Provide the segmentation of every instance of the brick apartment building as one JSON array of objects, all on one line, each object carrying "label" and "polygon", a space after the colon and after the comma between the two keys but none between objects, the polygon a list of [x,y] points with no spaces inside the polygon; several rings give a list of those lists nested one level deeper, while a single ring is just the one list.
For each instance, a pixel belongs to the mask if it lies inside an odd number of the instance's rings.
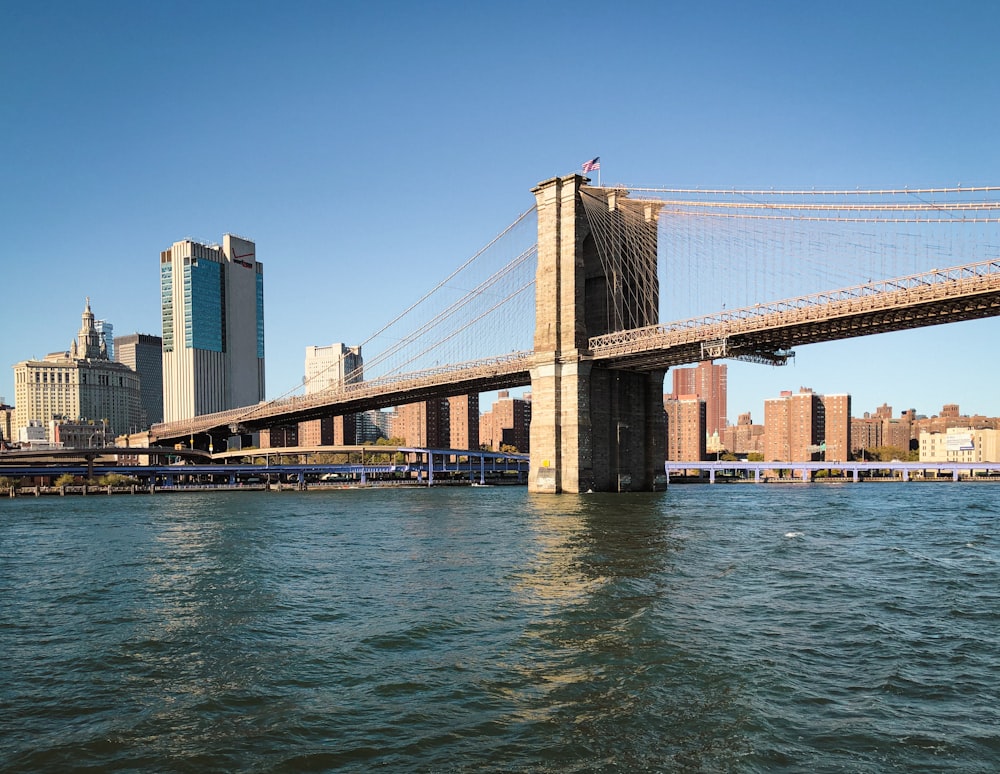
[{"label": "brick apartment building", "polygon": [[783,391],[780,397],[765,400],[764,461],[810,461],[819,460],[842,461],[850,459],[851,418],[850,413],[850,396],[846,394],[820,395],[803,386],[798,393]]},{"label": "brick apartment building", "polygon": [[528,453],[530,449],[531,400],[528,394],[522,399],[510,397],[509,391],[503,390],[498,393],[498,398],[489,411],[483,413],[479,419],[479,443],[494,451],[499,451],[502,446],[514,447],[519,453]]},{"label": "brick apartment building", "polygon": [[698,461],[706,458],[706,420],[707,408],[706,401],[695,395],[682,395],[675,397],[665,397],[664,404],[666,415],[666,458],[671,461]]}]

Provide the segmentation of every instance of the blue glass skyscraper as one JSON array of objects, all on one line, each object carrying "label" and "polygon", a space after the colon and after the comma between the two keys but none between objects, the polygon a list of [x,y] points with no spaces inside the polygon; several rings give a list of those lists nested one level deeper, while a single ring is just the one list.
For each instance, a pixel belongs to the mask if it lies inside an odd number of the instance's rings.
[{"label": "blue glass skyscraper", "polygon": [[160,268],[163,353],[164,421],[177,421],[203,414],[252,405],[264,399],[263,265],[257,261],[254,242],[227,233],[221,245],[206,245],[189,240],[177,242],[161,253]]}]

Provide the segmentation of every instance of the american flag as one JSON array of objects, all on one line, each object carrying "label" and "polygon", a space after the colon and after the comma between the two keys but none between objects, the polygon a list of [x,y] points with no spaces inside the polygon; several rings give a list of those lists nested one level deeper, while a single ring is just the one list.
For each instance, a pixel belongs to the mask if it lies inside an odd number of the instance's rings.
[{"label": "american flag", "polygon": [[600,157],[596,157],[592,159],[583,163],[582,168],[583,172],[589,172],[600,169]]}]

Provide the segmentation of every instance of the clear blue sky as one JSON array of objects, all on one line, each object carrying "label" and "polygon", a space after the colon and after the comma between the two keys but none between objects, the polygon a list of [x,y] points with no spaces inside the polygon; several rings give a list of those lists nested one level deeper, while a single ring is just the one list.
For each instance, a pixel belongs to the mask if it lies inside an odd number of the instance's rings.
[{"label": "clear blue sky", "polygon": [[[640,186],[860,188],[1000,183],[1000,155],[997,151],[1000,4],[885,2],[531,2],[177,2],[0,0],[0,394],[13,402],[13,363],[68,347],[79,326],[85,295],[117,331],[159,333],[158,254],[182,237],[217,242],[226,231],[252,237],[264,264],[268,395],[273,397],[300,381],[306,345],[361,341],[531,205],[530,187],[600,154],[604,181]],[[761,422],[764,399],[786,389],[852,393],[856,416],[883,403],[933,415],[946,402],[958,402],[964,411],[1000,415],[995,348],[1000,321],[996,319],[800,348],[795,364],[784,369],[730,363],[729,416],[748,410]]]}]

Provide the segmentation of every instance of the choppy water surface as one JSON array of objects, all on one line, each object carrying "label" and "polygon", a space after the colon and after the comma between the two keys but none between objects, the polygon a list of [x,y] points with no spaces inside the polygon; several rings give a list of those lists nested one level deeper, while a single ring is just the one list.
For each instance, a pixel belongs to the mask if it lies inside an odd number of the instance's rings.
[{"label": "choppy water surface", "polygon": [[0,501],[0,770],[6,771],[655,771],[771,772],[994,771],[1000,766],[1000,557],[997,534],[1000,486],[989,484],[913,484],[676,486],[664,495],[531,496],[522,489],[494,488],[27,498]]}]

